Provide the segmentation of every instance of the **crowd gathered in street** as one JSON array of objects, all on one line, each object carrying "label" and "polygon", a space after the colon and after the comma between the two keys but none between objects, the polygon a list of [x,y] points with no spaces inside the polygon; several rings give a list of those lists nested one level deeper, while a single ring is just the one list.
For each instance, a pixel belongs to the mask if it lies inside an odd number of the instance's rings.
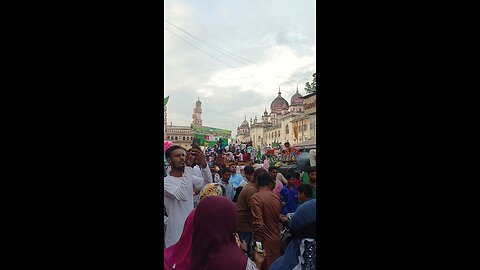
[{"label": "crowd gathered in street", "polygon": [[[213,146],[203,147],[193,144],[189,150],[177,145],[170,145],[164,149],[164,218],[165,222],[164,253],[164,269],[220,269],[243,270],[247,269],[268,270],[316,269],[316,200],[318,199],[316,157],[311,153],[304,153],[287,143],[278,147],[278,151],[256,148],[249,142],[236,144],[232,143],[219,142]],[[297,166],[298,160],[302,153],[310,158],[307,166]]]}]

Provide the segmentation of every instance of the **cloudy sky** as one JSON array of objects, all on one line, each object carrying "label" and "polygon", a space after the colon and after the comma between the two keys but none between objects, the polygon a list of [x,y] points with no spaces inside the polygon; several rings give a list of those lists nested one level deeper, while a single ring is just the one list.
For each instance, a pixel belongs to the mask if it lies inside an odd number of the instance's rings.
[{"label": "cloudy sky", "polygon": [[256,116],[259,120],[265,109],[270,113],[270,104],[277,95],[279,86],[284,98],[290,103],[291,96],[295,93],[297,84],[300,94],[305,95],[304,86],[306,81],[311,81],[312,75],[316,70],[315,53],[316,42],[315,29],[315,0],[265,0],[259,1],[245,0],[164,0],[164,50],[165,94],[171,96],[167,108],[167,120],[175,125],[189,125],[192,121],[192,111],[198,97],[202,102],[202,112],[203,125],[232,130],[232,135],[236,134],[236,129],[247,115],[247,120]]}]

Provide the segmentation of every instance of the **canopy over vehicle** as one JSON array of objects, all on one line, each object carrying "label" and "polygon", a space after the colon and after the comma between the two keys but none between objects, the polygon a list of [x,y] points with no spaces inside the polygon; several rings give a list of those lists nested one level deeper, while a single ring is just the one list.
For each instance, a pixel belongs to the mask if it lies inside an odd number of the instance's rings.
[{"label": "canopy over vehicle", "polygon": [[311,139],[313,140],[308,140],[294,145],[294,147],[300,150],[306,149],[304,150],[316,149],[316,139]]}]

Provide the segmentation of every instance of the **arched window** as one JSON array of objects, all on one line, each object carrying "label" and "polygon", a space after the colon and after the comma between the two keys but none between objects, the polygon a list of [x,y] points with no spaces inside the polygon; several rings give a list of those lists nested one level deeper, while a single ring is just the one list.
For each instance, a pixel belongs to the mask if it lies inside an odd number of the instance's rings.
[{"label": "arched window", "polygon": [[285,128],[285,134],[289,134],[289,128],[288,123]]},{"label": "arched window", "polygon": [[178,140],[177,137],[178,136],[175,136],[175,140]]},{"label": "arched window", "polygon": [[183,140],[185,141],[185,136],[183,136]]}]

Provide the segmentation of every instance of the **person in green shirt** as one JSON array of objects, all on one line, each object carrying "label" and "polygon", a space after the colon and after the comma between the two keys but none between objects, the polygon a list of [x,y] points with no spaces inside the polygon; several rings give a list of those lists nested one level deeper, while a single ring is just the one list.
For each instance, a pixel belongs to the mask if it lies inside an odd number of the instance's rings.
[{"label": "person in green shirt", "polygon": [[309,167],[306,171],[302,172],[301,179],[302,184],[308,184],[312,186],[314,190],[313,191],[313,195],[312,199],[316,199],[316,167]]},{"label": "person in green shirt", "polygon": [[308,174],[308,172],[306,171],[302,171],[301,176],[300,174],[300,179],[302,184],[308,184],[310,181]]}]

